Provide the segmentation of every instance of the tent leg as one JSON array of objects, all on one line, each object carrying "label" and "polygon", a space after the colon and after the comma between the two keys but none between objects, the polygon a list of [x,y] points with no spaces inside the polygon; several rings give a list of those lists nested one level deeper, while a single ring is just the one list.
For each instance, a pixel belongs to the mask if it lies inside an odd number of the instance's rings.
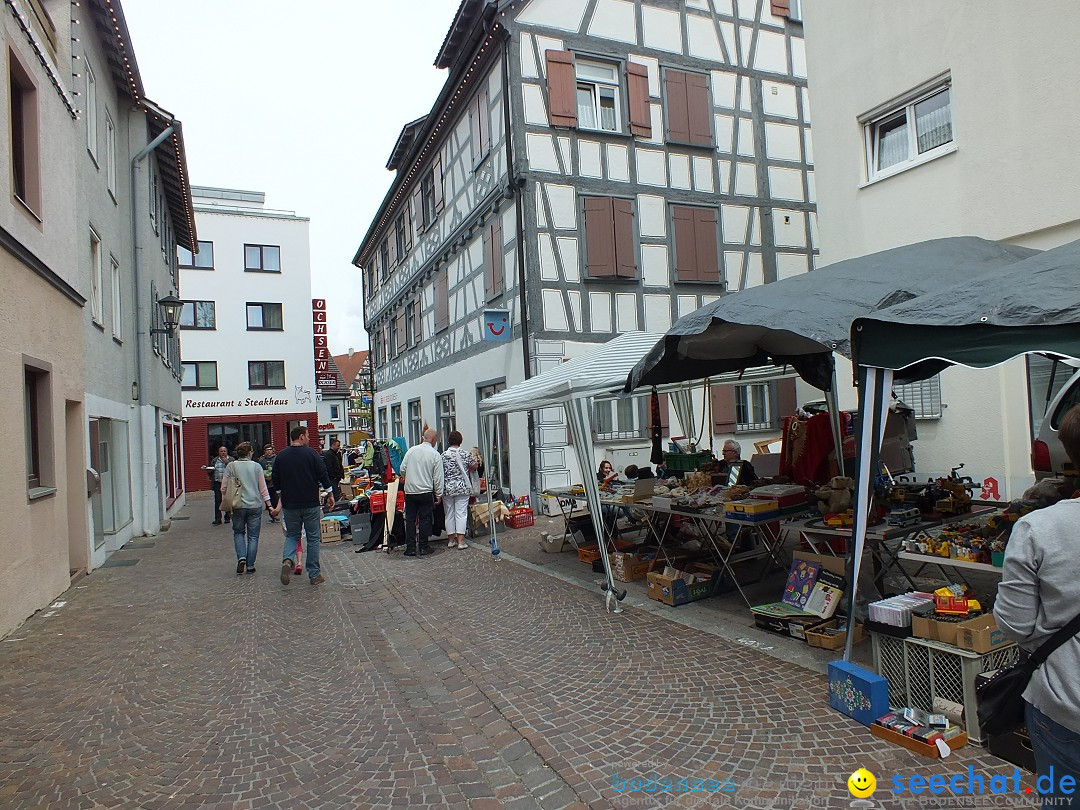
[{"label": "tent leg", "polygon": [[832,370],[830,389],[825,393],[827,405],[830,415],[834,446],[834,451],[836,455],[838,476],[846,476],[843,452],[843,445],[842,430],[838,403],[837,380],[835,366],[835,360],[831,358]]},{"label": "tent leg", "polygon": [[[490,473],[492,468],[491,459],[487,458],[484,462],[485,466],[485,475],[490,533],[489,543],[493,557],[497,561],[501,559],[501,551],[497,542],[496,522],[494,518],[493,503],[491,492]],[[491,420],[495,417],[487,416],[483,418],[483,440],[484,446],[483,455],[488,455],[491,447]]]}]

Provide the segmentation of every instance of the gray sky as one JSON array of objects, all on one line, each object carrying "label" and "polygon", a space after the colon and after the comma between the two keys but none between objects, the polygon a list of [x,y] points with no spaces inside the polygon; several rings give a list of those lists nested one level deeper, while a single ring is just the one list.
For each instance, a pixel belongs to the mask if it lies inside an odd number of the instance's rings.
[{"label": "gray sky", "polygon": [[292,210],[311,219],[312,293],[328,300],[330,345],[334,354],[368,346],[363,326],[360,275],[350,262],[394,175],[384,168],[401,125],[428,112],[447,74],[431,66],[458,5],[458,0],[307,0],[303,3],[280,0],[121,0],[147,95],[182,120],[192,184],[265,191],[267,207]]}]

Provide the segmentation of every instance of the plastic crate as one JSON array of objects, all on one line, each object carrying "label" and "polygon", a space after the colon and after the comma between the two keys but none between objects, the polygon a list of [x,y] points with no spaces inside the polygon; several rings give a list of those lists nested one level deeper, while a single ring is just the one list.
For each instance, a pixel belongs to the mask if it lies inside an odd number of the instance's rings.
[{"label": "plastic crate", "polygon": [[914,637],[903,639],[871,632],[874,669],[888,681],[890,705],[915,707],[932,712],[935,697],[963,705],[966,730],[971,741],[982,744],[984,737],[978,724],[975,680],[980,673],[998,669],[1017,661],[1018,652],[1014,644],[984,654],[976,653],[939,642]]},{"label": "plastic crate", "polygon": [[533,526],[535,523],[535,516],[530,512],[512,513],[506,518],[505,523],[508,528],[517,529]]},{"label": "plastic crate", "polygon": [[668,472],[692,472],[698,470],[703,464],[714,461],[712,453],[708,451],[694,453],[664,453],[665,465]]}]

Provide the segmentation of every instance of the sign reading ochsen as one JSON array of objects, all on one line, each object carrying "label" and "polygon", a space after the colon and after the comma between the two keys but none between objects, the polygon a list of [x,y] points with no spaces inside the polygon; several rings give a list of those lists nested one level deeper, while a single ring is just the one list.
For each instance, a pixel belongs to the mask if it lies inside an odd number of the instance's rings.
[{"label": "sign reading ochsen", "polygon": [[330,368],[330,354],[328,346],[326,300],[322,299],[312,299],[314,354],[316,373],[316,386],[321,389],[337,389],[337,377]]}]

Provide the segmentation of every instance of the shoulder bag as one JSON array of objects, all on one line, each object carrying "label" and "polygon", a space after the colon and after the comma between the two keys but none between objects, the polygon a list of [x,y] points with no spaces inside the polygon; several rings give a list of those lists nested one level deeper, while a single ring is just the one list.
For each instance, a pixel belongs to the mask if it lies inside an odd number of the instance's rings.
[{"label": "shoulder bag", "polygon": [[238,476],[235,466],[235,462],[231,462],[226,468],[224,491],[222,495],[222,506],[225,511],[232,512],[242,508],[243,494],[243,484]]},{"label": "shoulder bag", "polygon": [[1007,734],[1025,723],[1025,702],[1023,694],[1033,674],[1057,648],[1061,646],[1080,631],[1080,613],[1027,657],[1020,650],[1021,660],[999,670],[976,690],[978,706],[978,719],[983,732],[990,735]]},{"label": "shoulder bag", "polygon": [[462,461],[460,450],[454,454],[455,460],[465,479],[469,484],[470,488],[469,493],[470,497],[478,497],[480,493],[480,485],[479,478],[475,472],[470,472],[467,467]]}]

